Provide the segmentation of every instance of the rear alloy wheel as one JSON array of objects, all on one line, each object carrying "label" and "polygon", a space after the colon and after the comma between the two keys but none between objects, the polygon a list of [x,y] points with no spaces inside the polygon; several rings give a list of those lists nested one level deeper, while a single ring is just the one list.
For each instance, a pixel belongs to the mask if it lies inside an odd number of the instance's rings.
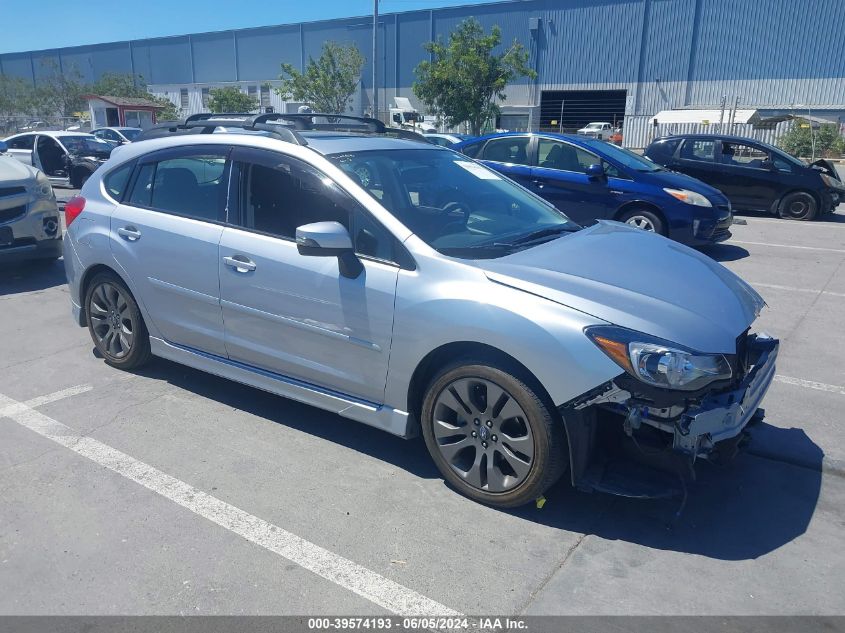
[{"label": "rear alloy wheel", "polygon": [[85,305],[88,328],[95,345],[107,364],[123,369],[133,369],[144,364],[150,356],[150,346],[148,334],[137,304],[127,287],[116,275],[109,273],[100,273],[92,280],[86,293]]},{"label": "rear alloy wheel", "polygon": [[626,212],[620,217],[620,221],[643,230],[660,234],[665,235],[665,229],[662,220],[654,213],[648,210],[642,209],[635,209]]},{"label": "rear alloy wheel", "polygon": [[817,204],[815,199],[811,194],[804,192],[794,192],[784,196],[779,207],[779,211],[782,218],[808,221],[814,219],[817,213]]},{"label": "rear alloy wheel", "polygon": [[531,502],[541,496],[561,475],[567,462],[567,455],[560,421],[532,388],[509,372],[493,366],[468,362],[441,371],[430,385],[424,399],[422,414],[423,433],[429,452],[446,480],[463,494],[477,501],[499,507],[512,507]]}]

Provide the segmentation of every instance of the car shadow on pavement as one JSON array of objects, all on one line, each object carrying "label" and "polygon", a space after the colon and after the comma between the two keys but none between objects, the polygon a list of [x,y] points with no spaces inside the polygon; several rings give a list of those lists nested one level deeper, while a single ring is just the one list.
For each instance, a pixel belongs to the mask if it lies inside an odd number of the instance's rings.
[{"label": "car shadow on pavement", "polygon": [[[845,210],[841,204],[834,213],[830,213],[819,215],[808,223],[813,224],[821,223],[822,224],[845,224]],[[743,212],[733,214],[739,218],[749,218],[778,219],[786,225],[791,223],[800,224],[807,223],[803,221],[787,219],[782,219],[777,216],[764,212],[743,211]]]},{"label": "car shadow on pavement", "polygon": [[735,245],[723,243],[700,247],[700,251],[704,254],[719,262],[725,262],[734,261],[748,257],[750,253],[745,249]]},{"label": "car shadow on pavement", "polygon": [[46,289],[66,284],[66,276],[62,260],[36,260],[27,262],[0,264],[0,296]]},{"label": "car shadow on pavement", "polygon": [[[542,508],[532,505],[500,512],[538,524],[613,541],[623,541],[654,549],[689,553],[721,560],[756,559],[793,541],[807,530],[820,494],[822,451],[801,429],[784,429],[763,424],[766,447],[789,447],[791,452],[804,457],[791,463],[744,453],[725,466],[717,466],[704,462],[697,465],[697,480],[689,486],[687,499],[682,509],[681,499],[639,500],[574,490],[566,475],[547,492]],[[442,479],[430,458],[422,439],[405,440],[331,413],[167,361],[156,358],[138,374],[168,383],[203,397],[360,452],[427,479]]]}]

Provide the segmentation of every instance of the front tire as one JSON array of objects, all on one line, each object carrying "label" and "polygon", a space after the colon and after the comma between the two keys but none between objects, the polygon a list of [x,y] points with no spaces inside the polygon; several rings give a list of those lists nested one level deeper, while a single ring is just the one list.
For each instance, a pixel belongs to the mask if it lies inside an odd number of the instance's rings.
[{"label": "front tire", "polygon": [[508,369],[478,360],[469,359],[447,366],[436,374],[428,386],[423,402],[421,419],[423,436],[430,454],[444,478],[461,493],[478,502],[497,507],[516,507],[536,500],[562,475],[568,463],[568,455],[561,422],[538,391]]},{"label": "front tire", "polygon": [[95,346],[107,364],[120,369],[129,370],[140,367],[147,362],[151,354],[149,336],[137,303],[128,288],[118,276],[112,273],[104,272],[96,275],[87,287],[85,298],[85,308],[87,325]]},{"label": "front tire", "polygon": [[646,209],[633,209],[626,212],[620,216],[619,221],[643,230],[650,232],[654,232],[666,236],[666,229],[662,220],[656,213]]},{"label": "front tire", "polygon": [[810,194],[806,192],[793,192],[784,196],[779,206],[779,213],[782,218],[806,221],[812,220],[816,217],[818,206],[814,197]]}]

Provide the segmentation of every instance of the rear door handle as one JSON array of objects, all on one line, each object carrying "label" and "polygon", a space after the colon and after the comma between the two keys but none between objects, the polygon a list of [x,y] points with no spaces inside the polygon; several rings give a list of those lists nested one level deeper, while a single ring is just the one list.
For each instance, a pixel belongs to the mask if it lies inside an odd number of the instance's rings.
[{"label": "rear door handle", "polygon": [[251,271],[255,271],[257,267],[255,263],[245,256],[241,255],[237,255],[233,256],[229,256],[223,257],[224,264],[236,270],[236,272],[242,273],[246,273]]},{"label": "rear door handle", "polygon": [[118,235],[129,241],[136,241],[141,238],[141,233],[136,227],[132,226],[127,226],[118,229],[117,231]]}]

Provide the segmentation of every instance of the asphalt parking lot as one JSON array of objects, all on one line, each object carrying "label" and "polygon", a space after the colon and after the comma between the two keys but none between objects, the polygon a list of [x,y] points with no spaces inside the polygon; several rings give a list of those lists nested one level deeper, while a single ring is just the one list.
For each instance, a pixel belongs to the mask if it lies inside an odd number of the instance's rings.
[{"label": "asphalt parking lot", "polygon": [[757,287],[769,305],[755,326],[782,339],[778,376],[765,401],[766,422],[755,428],[750,451],[723,468],[704,464],[683,513],[675,519],[679,501],[639,501],[575,492],[562,481],[548,493],[546,506],[500,512],[468,501],[443,484],[420,439],[408,442],[324,412],[158,359],[134,375],[111,369],[95,356],[88,332],[72,323],[62,263],[0,268],[0,614],[384,614],[397,611],[481,614],[823,614],[845,614],[845,552],[841,547],[845,513],[845,334],[839,322],[845,305],[845,207],[814,224],[746,216],[731,240],[706,252]]}]

